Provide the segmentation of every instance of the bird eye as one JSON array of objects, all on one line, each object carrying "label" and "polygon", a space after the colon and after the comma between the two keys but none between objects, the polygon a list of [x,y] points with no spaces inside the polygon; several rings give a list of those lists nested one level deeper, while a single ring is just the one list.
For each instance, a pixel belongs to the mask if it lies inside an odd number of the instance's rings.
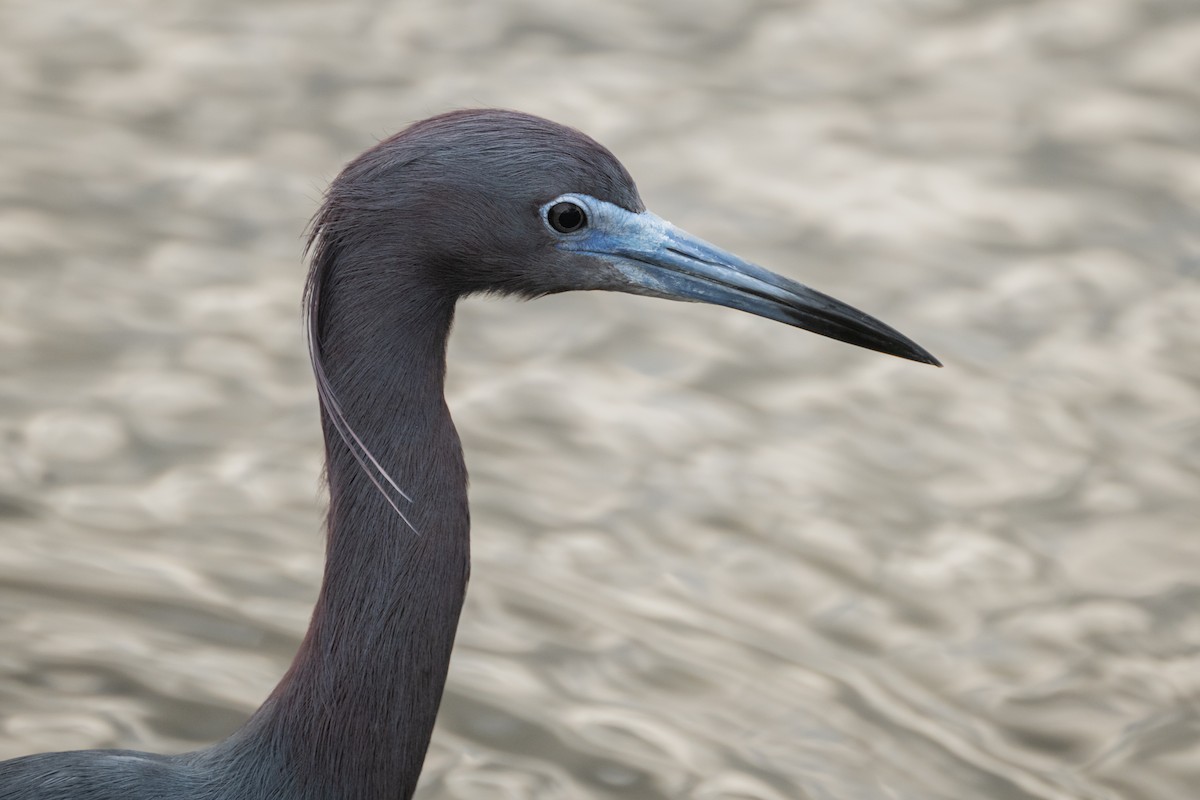
[{"label": "bird eye", "polygon": [[552,228],[561,233],[570,233],[583,229],[587,224],[587,216],[583,209],[574,203],[564,201],[555,204],[547,211],[547,219]]}]

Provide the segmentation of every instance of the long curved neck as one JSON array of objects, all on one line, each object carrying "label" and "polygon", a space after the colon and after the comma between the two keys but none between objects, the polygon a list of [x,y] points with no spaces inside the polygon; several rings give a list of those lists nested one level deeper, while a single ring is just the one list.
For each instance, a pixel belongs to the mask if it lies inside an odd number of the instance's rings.
[{"label": "long curved neck", "polygon": [[445,348],[453,314],[453,300],[411,285],[383,296],[352,285],[353,278],[322,289],[321,349],[329,380],[351,428],[413,502],[395,498],[416,532],[388,504],[334,427],[329,408],[322,408],[330,499],[325,577],[309,630],[290,669],[267,702],[231,741],[252,737],[258,746],[244,742],[238,749],[270,753],[269,783],[286,783],[285,797],[377,800],[410,797],[416,785],[441,698],[469,570],[469,520],[461,446],[444,401]]}]

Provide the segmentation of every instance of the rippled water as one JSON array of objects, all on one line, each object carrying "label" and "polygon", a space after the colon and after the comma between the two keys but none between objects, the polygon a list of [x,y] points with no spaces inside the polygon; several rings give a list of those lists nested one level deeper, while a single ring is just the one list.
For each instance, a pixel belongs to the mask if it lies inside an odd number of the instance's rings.
[{"label": "rippled water", "polygon": [[313,389],[298,328],[301,233],[326,183],[353,154],[410,121],[452,107],[499,104],[542,114],[590,131],[625,160],[652,209],[692,231],[879,314],[944,358],[945,371],[892,360],[729,311],[615,296],[566,296],[529,303],[466,301],[452,346],[450,395],[473,472],[474,572],[447,696],[424,778],[422,798],[913,798],[1196,798],[1200,781],[1200,8],[1193,0],[891,0],[727,3],[345,2],[8,2],[0,8],[0,757],[81,746],[190,749],[234,729],[281,676],[304,628],[321,572],[319,445]]}]

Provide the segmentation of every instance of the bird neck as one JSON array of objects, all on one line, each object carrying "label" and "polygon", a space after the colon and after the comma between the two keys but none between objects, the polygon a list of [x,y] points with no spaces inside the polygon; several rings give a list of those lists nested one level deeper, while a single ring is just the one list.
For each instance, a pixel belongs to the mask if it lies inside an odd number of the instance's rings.
[{"label": "bird neck", "polygon": [[412,500],[393,498],[412,526],[389,503],[336,429],[329,406],[322,409],[330,499],[325,577],[308,632],[289,671],[245,731],[270,745],[281,779],[289,781],[296,796],[307,798],[409,798],[414,790],[440,703],[469,571],[469,521],[462,449],[444,400],[445,349],[453,314],[453,300],[411,287],[387,299],[351,286],[322,296],[320,347],[331,387],[353,433]]}]

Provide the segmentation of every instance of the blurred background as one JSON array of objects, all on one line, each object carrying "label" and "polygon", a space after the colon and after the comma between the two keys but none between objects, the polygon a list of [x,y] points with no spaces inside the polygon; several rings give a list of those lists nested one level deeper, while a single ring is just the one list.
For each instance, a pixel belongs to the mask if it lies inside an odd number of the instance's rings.
[{"label": "blurred background", "polygon": [[604,294],[463,302],[452,347],[449,393],[473,475],[474,572],[446,696],[420,798],[715,799],[1195,798],[1200,775],[1200,8],[1194,0],[895,0],[780,2],[307,2],[7,0],[0,9],[0,758],[69,747],[189,750],[234,730],[281,677],[305,627],[321,574],[322,448],[299,321],[302,235],[328,181],[357,153],[412,121],[456,107],[510,106],[577,126],[609,146],[631,170],[652,210],[697,234],[881,316],[943,358],[944,371],[902,362],[726,310]]}]

